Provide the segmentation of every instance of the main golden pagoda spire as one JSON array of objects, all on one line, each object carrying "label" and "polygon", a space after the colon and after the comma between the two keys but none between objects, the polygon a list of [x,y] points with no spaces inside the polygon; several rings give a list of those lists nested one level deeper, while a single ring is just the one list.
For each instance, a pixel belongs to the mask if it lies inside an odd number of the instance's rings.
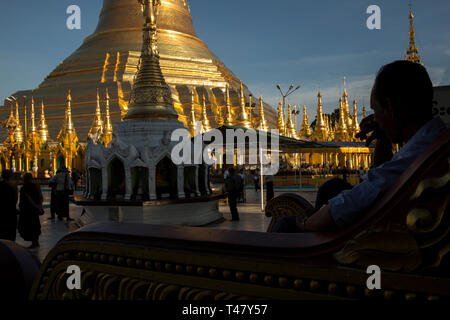
[{"label": "main golden pagoda spire", "polygon": [[97,93],[96,100],[97,104],[96,105],[96,111],[95,113],[93,122],[89,131],[88,136],[95,140],[97,140],[100,136],[102,132],[103,128],[103,123],[101,114],[100,101],[99,91],[97,87]]},{"label": "main golden pagoda spire", "polygon": [[[263,99],[262,94],[259,99],[259,121],[257,129],[263,131],[267,131],[267,133],[270,129],[265,118],[264,110]],[[251,104],[251,101],[250,102]]]},{"label": "main golden pagoda spire", "polygon": [[140,59],[140,66],[133,85],[130,102],[127,113],[123,120],[135,120],[139,119],[144,120],[177,120],[178,116],[174,108],[171,91],[165,80],[160,68],[158,47],[157,42],[157,32],[155,8],[161,3],[157,0],[137,0],[143,7],[144,22],[143,33],[143,41]]},{"label": "main golden pagoda spire", "polygon": [[49,133],[48,128],[45,117],[44,108],[44,103],[42,99],[41,104],[41,112],[39,126],[38,128],[39,132],[40,138],[43,143],[47,143],[49,140]]},{"label": "main golden pagoda spire", "polygon": [[109,104],[110,96],[109,98],[108,88],[106,88],[106,107],[105,111],[106,115],[105,116],[105,120],[103,128],[103,131],[100,140],[103,144],[105,146],[107,146],[112,139],[113,128],[112,126],[110,114],[110,108]]},{"label": "main golden pagoda spire", "polygon": [[414,19],[414,15],[412,11],[412,8],[410,7],[409,21],[410,21],[409,42],[409,47],[406,51],[405,60],[417,63],[421,63],[421,56],[419,55],[418,48],[415,43]]},{"label": "main golden pagoda spire", "polygon": [[207,115],[206,100],[206,98],[204,94],[202,97],[202,133],[206,132],[212,129]]},{"label": "main golden pagoda spire", "polygon": [[231,106],[231,102],[229,92],[229,86],[227,82],[226,87],[226,94],[225,92],[226,97],[225,98],[226,102],[226,106],[224,124],[227,125],[233,125],[232,111]]},{"label": "main golden pagoda spire", "polygon": [[304,105],[303,110],[303,120],[300,128],[300,132],[299,134],[300,138],[306,139],[310,137],[311,135],[311,131],[308,117],[306,105]]}]

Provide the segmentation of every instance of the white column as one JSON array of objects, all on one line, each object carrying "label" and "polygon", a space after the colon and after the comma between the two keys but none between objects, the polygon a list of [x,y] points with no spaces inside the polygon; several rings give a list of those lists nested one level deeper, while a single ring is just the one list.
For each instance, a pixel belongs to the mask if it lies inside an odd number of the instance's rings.
[{"label": "white column", "polygon": [[177,180],[178,194],[178,198],[185,198],[184,185],[184,166],[180,165],[178,166],[177,167]]},{"label": "white column", "polygon": [[148,168],[149,172],[148,181],[149,192],[149,196],[150,200],[155,200],[157,199],[156,190],[156,167],[154,166],[152,166]]}]

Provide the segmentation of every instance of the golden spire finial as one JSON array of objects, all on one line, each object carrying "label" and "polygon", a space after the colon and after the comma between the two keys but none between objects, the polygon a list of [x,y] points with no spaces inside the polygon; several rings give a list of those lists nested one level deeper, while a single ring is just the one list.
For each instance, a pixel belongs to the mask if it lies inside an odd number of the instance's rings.
[{"label": "golden spire finial", "polygon": [[414,21],[414,17],[415,17],[412,11],[412,7],[410,2],[410,10],[409,19],[410,23],[409,40],[409,47],[406,51],[405,60],[417,63],[421,63],[421,57],[418,52],[418,47],[416,47],[415,40]]},{"label": "golden spire finial", "polygon": [[67,111],[65,127],[68,132],[70,132],[75,129],[74,128],[71,115],[71,103],[72,99],[71,94],[70,88],[68,91],[67,100],[67,108],[66,113]]},{"label": "golden spire finial", "polygon": [[105,112],[106,114],[105,121],[102,134],[100,139],[102,143],[106,146],[108,145],[112,138],[113,129],[112,127],[110,113],[109,102],[110,96],[109,98],[108,88],[106,88],[106,108]]},{"label": "golden spire finial", "polygon": [[322,102],[322,96],[319,89],[318,98],[317,114],[317,118],[316,125],[322,126],[326,125],[324,123],[323,117]]},{"label": "golden spire finial", "polygon": [[293,138],[298,139],[298,136],[292,120],[292,108],[291,104],[288,104],[288,113],[287,132],[287,136]]},{"label": "golden spire finial", "polygon": [[19,112],[19,106],[17,100],[16,103],[16,113],[15,117],[16,125],[14,131],[14,141],[17,143],[21,143],[25,140],[24,139],[22,128],[20,121]]},{"label": "golden spire finial", "polygon": [[177,120],[178,116],[174,108],[171,91],[165,80],[160,67],[157,40],[157,29],[155,11],[155,6],[159,5],[160,1],[150,0],[138,0],[143,6],[144,23],[143,30],[143,41],[140,59],[141,63],[134,82],[127,114],[124,118],[125,121],[142,119],[151,120]]},{"label": "golden spire finial", "polygon": [[211,128],[208,117],[207,116],[206,102],[206,98],[205,95],[203,95],[202,100],[202,131],[203,133],[208,131],[212,129]]},{"label": "golden spire finial", "polygon": [[348,94],[346,88],[346,77],[344,77],[344,88],[342,97],[343,99],[343,105],[344,119],[346,123],[347,128],[350,129],[352,126],[352,119],[350,113],[350,109],[348,99]]},{"label": "golden spire finial", "polygon": [[355,135],[360,131],[357,114],[357,99],[354,99],[353,104],[353,109],[352,126],[352,139],[355,140]]},{"label": "golden spire finial", "polygon": [[236,120],[237,124],[242,127],[246,128],[250,128],[252,127],[250,122],[248,118],[248,114],[246,109],[244,91],[243,84],[241,80],[240,85],[240,112]]},{"label": "golden spire finial", "polygon": [[262,94],[259,99],[259,113],[260,117],[259,122],[257,129],[260,130],[269,132],[269,127],[265,118],[264,107]]},{"label": "golden spire finial", "polygon": [[362,110],[363,114],[362,116],[364,120],[365,117],[366,119],[366,108],[363,106]]},{"label": "golden spire finial", "polygon": [[225,120],[224,124],[227,125],[232,125],[233,123],[232,113],[230,96],[229,93],[229,86],[227,82],[226,87],[226,108],[225,112],[226,112],[225,116]]},{"label": "golden spire finial", "polygon": [[196,134],[196,126],[197,128],[195,113],[195,89],[194,87],[191,91],[190,89],[191,99],[191,104],[190,117],[188,123],[188,128],[191,135],[193,138]]},{"label": "golden spire finial", "polygon": [[41,113],[39,125],[39,134],[42,142],[45,143],[49,140],[49,134],[48,127],[46,123],[45,115],[44,110],[44,103],[42,99],[41,104]]},{"label": "golden spire finial", "polygon": [[343,91],[343,95],[344,97],[348,97],[347,91],[346,88],[346,78],[344,75],[344,85],[343,89],[344,87]]},{"label": "golden spire finial", "polygon": [[35,133],[37,131],[35,123],[35,112],[34,103],[34,99],[32,96],[31,105],[31,124],[30,131],[31,133]]},{"label": "golden spire finial", "polygon": [[282,101],[280,100],[278,105],[278,109],[277,126],[278,131],[279,129],[279,134],[282,135],[286,135],[286,131],[284,117],[282,103]]},{"label": "golden spire finial", "polygon": [[94,120],[90,129],[89,130],[88,136],[95,140],[97,140],[100,136],[103,129],[102,113],[100,107],[100,95],[98,92],[98,87],[97,90],[97,106],[95,109],[95,113]]},{"label": "golden spire finial", "polygon": [[7,120],[3,123],[3,126],[9,129],[10,133],[10,137],[16,126],[16,118],[15,118],[13,109],[14,105],[12,102],[12,100],[9,100],[10,106],[10,115]]},{"label": "golden spire finial", "polygon": [[71,114],[71,102],[72,98],[69,89],[67,97],[67,107],[65,113],[65,120],[63,126],[60,131],[57,137],[57,142],[58,140],[60,150],[65,159],[65,165],[68,169],[72,167],[72,161],[78,152],[79,146],[79,142],[74,125],[73,124]]},{"label": "golden spire finial", "polygon": [[299,132],[300,138],[309,138],[311,135],[311,131],[308,117],[306,105],[304,105],[303,108],[303,120],[300,129],[300,134]]},{"label": "golden spire finial", "polygon": [[319,88],[317,107],[317,112],[315,125],[314,130],[311,137],[314,141],[327,141],[327,133],[322,107],[322,95]]},{"label": "golden spire finial", "polygon": [[348,137],[347,124],[344,117],[345,117],[345,113],[343,103],[342,97],[340,97],[339,102],[339,118],[337,126],[335,135],[335,139],[338,141],[344,141],[342,142],[348,141]]}]

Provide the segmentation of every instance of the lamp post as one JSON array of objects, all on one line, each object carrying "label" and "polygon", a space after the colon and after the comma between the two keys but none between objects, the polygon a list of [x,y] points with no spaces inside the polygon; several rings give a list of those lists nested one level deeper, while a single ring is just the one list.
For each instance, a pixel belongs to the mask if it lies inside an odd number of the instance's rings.
[{"label": "lamp post", "polygon": [[[276,86],[279,91],[280,91],[282,98],[283,110],[285,119],[285,123],[287,123],[287,122],[286,103],[285,102],[287,97],[291,94],[302,87],[299,84],[294,90],[294,86],[291,84],[288,90],[284,93],[283,92],[281,89],[280,85],[278,85]],[[286,134],[285,132],[284,134]]]}]

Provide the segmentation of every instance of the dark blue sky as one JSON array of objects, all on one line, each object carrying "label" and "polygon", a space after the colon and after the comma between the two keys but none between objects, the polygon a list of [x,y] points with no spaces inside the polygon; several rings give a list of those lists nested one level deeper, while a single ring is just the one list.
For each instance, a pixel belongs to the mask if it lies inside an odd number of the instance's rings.
[{"label": "dark blue sky", "polygon": [[[367,105],[374,76],[381,65],[403,57],[408,44],[409,14],[408,0],[383,1],[345,0],[336,1],[326,0],[305,1],[293,0],[270,1],[266,0],[190,0],[190,5],[196,31],[198,35],[223,62],[246,83],[255,95],[262,93],[266,101],[275,107],[280,96],[275,86],[279,82],[285,89],[292,83],[304,86],[289,99],[294,104],[307,105],[311,121],[315,113],[317,89],[320,84],[323,95],[325,111],[330,111],[337,107],[339,97],[342,92],[343,76],[347,76],[347,88],[351,99],[356,98]],[[94,31],[102,5],[102,0],[73,0],[11,1],[1,0],[0,21],[0,101],[17,90],[34,88],[65,58],[81,45],[82,41]],[[425,64],[435,85],[450,85],[450,0],[418,1],[412,3],[415,14],[416,41]],[[80,5],[82,13],[82,29],[70,31],[66,27],[66,8],[72,4]],[[366,26],[366,9],[371,3],[381,7],[381,30],[368,30]]]}]

